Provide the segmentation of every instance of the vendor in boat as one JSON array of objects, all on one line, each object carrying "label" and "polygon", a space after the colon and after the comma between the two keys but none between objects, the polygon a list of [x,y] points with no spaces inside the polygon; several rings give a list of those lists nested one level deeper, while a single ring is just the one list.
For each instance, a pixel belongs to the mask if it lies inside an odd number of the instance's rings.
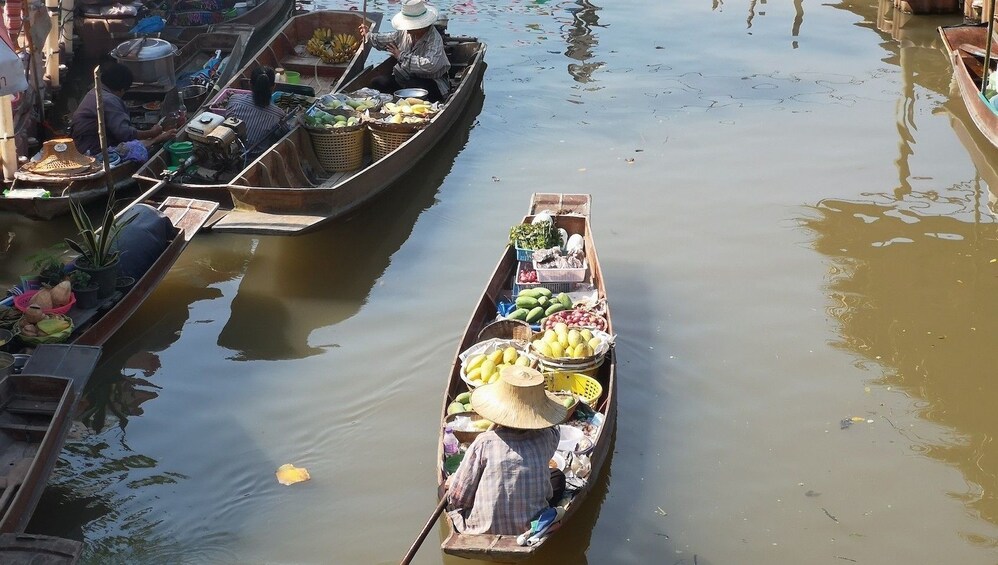
[{"label": "vendor in boat", "polygon": [[402,88],[422,88],[428,91],[428,100],[432,102],[443,100],[449,92],[449,74],[450,64],[444,50],[443,38],[434,25],[438,17],[438,11],[421,0],[403,0],[400,12],[392,18],[392,25],[397,31],[391,33],[373,34],[362,24],[359,29],[362,40],[369,40],[374,48],[391,53],[396,62],[391,75],[372,79],[371,86],[381,92],[392,93]]},{"label": "vendor in boat", "polygon": [[[129,114],[122,99],[123,95],[133,84],[133,75],[129,67],[113,61],[102,63],[100,68],[102,95],[102,108],[108,147],[114,147],[130,141],[139,140],[147,147],[171,138],[177,133],[175,129],[165,130],[159,123],[148,130],[138,130],[132,125]],[[101,151],[98,127],[96,87],[85,95],[73,115],[71,121],[72,137],[79,151],[96,157]]]},{"label": "vendor in boat", "polygon": [[250,77],[251,93],[238,93],[230,96],[224,117],[236,117],[246,124],[246,136],[245,143],[248,159],[255,158],[274,142],[289,131],[286,112],[272,102],[276,81],[276,74],[273,68],[261,65],[253,70]]},{"label": "vendor in boat", "polygon": [[471,404],[477,413],[496,424],[495,429],[479,434],[469,447],[458,469],[448,480],[448,513],[458,533],[517,535],[530,528],[530,522],[561,497],[553,485],[555,477],[548,465],[559,444],[559,433],[554,426],[566,420],[569,410],[546,392],[544,376],[529,367],[511,366],[503,369],[497,382],[479,387],[472,393]]}]

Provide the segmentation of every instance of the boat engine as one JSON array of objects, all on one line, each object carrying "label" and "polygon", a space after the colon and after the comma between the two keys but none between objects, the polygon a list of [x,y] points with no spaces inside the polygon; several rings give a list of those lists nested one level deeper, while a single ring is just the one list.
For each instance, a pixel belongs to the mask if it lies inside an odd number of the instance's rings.
[{"label": "boat engine", "polygon": [[195,161],[202,173],[215,172],[214,177],[218,178],[219,174],[228,171],[234,174],[242,170],[242,159],[243,145],[241,138],[245,138],[246,126],[242,120],[233,117],[227,118],[211,112],[203,112],[185,126],[185,131],[189,140],[193,143]]}]

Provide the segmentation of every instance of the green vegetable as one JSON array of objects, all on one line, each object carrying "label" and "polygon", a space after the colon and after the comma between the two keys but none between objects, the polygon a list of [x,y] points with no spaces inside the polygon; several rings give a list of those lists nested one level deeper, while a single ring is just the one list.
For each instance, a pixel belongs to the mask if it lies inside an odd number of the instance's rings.
[{"label": "green vegetable", "polygon": [[509,241],[521,249],[545,249],[560,246],[560,235],[552,222],[543,222],[536,224],[520,224],[512,227],[510,231]]}]

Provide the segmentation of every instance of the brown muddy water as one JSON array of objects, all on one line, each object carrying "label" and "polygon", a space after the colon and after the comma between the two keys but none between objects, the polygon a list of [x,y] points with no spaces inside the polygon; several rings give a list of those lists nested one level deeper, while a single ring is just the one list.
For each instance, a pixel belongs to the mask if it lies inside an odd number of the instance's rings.
[{"label": "brown muddy water", "polygon": [[[998,412],[992,407],[998,392],[998,230],[990,205],[998,157],[976,132],[950,88],[950,70],[934,28],[961,18],[908,18],[868,3],[645,0],[629,2],[472,0],[441,3],[454,33],[478,36],[489,45],[483,91],[453,137],[380,199],[345,220],[300,238],[200,235],[151,298],[110,343],[89,388],[80,433],[65,449],[29,530],[85,540],[87,563],[396,563],[435,505],[434,459],[441,395],[458,339],[513,224],[523,215],[535,190],[592,193],[593,224],[619,334],[619,416],[613,456],[582,516],[559,534],[534,563],[830,564],[937,563],[990,564],[998,561]],[[33,246],[59,241],[69,223],[40,224],[0,215],[1,230],[17,237],[0,270],[8,281],[22,271]],[[310,469],[312,481],[286,488],[274,481],[276,467],[289,462]],[[416,563],[464,563],[440,554],[438,528],[418,553]],[[394,13],[398,4],[371,0],[367,8]]]}]

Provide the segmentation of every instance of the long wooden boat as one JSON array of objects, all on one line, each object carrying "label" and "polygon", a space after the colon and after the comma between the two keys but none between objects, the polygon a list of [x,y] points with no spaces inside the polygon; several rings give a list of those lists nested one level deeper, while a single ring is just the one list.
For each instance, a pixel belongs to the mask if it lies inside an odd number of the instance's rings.
[{"label": "long wooden boat", "polygon": [[[215,79],[216,85],[227,84],[241,67],[246,56],[250,39],[255,30],[252,26],[244,24],[233,24],[227,23],[213,26],[207,31],[198,35],[181,47],[175,56],[174,69],[177,77],[202,69],[207,62],[214,57],[215,51],[221,51],[221,56],[229,58]],[[161,85],[133,84],[126,94],[125,100],[138,99],[144,102],[156,98],[161,99],[169,89]]]},{"label": "long wooden boat", "polygon": [[83,310],[75,306],[66,314],[74,321],[74,330],[66,342],[79,345],[102,345],[123,325],[155,289],[192,239],[219,206],[216,202],[175,197],[169,197],[157,206],[159,210],[170,219],[174,229],[174,236],[162,253],[128,291],[121,296],[112,295],[113,304],[104,303],[95,308]]},{"label": "long wooden boat", "polygon": [[[485,45],[473,40],[447,46],[456,84],[446,103],[427,125],[376,162],[368,158],[359,169],[343,172],[325,172],[316,156],[311,137],[303,126],[298,126],[248,166],[227,186],[235,209],[211,227],[215,231],[253,233],[294,234],[301,233],[349,212],[376,196],[432,151],[441,140],[448,135],[480,83],[484,68]],[[374,78],[391,72],[392,63],[390,59],[345,85],[344,91],[352,91],[369,86]]]},{"label": "long wooden boat", "polygon": [[22,532],[27,525],[56,461],[72,421],[72,409],[78,397],[69,378],[22,374],[6,376],[0,383],[0,533]]},{"label": "long wooden boat", "polygon": [[[230,19],[225,19],[225,12],[235,4],[235,0],[224,0],[222,10],[207,10],[191,9],[196,2],[177,1],[172,3],[174,7],[166,17],[166,26],[160,33],[160,37],[180,46],[192,41],[200,34],[207,32],[212,25],[224,23],[249,25],[258,30],[267,28],[267,26],[290,13],[292,3],[288,0],[257,0],[256,5],[248,9],[245,13]],[[186,25],[192,21],[197,21],[199,25]]]},{"label": "long wooden boat", "polygon": [[[71,198],[84,203],[89,203],[107,195],[107,183],[104,172],[100,166],[95,164],[90,170],[75,175],[55,176],[41,175],[18,170],[9,192],[0,193],[0,212],[13,212],[34,220],[49,220],[69,213]],[[130,161],[112,167],[108,173],[115,191],[126,192],[136,186],[133,176],[140,168],[141,163]]]},{"label": "long wooden boat", "polygon": [[[972,120],[977,127],[993,146],[998,146],[998,115],[981,93],[981,82],[983,74],[984,55],[988,28],[985,24],[973,25],[942,26],[938,30],[952,65],[954,81],[957,85]],[[992,47],[991,62],[998,62],[998,44]]]},{"label": "long wooden boat", "polygon": [[[354,33],[363,21],[374,30],[380,25],[382,14],[370,12],[364,17],[356,11],[334,10],[321,10],[293,17],[260,49],[248,61],[222,89],[230,88],[248,90],[251,71],[262,65],[300,72],[299,88],[311,88],[316,94],[337,91],[341,84],[359,74],[370,51],[370,46],[360,49],[347,63],[324,63],[314,56],[298,53],[295,48],[305,44],[317,28],[327,28],[336,33]],[[199,166],[194,175],[179,176],[165,184],[160,193],[218,200],[227,208],[232,207],[227,184],[240,170],[204,172]],[[145,190],[161,181],[160,176],[172,162],[167,149],[162,149],[137,171],[135,178]],[[186,132],[181,131],[174,141],[189,141]]]},{"label": "long wooden boat", "polygon": [[[617,399],[616,360],[612,347],[595,376],[603,388],[602,396],[591,406],[604,415],[603,424],[595,435],[593,448],[590,453],[591,471],[586,482],[566,506],[561,525],[569,523],[584,503],[608,457],[616,422]],[[587,195],[534,194],[530,215],[524,218],[524,223],[530,221],[536,212],[551,210],[557,226],[564,228],[570,233],[582,233],[592,286],[597,290],[600,299],[606,299],[604,282],[589,222],[590,199]],[[530,546],[517,545],[517,534],[509,535],[477,534],[458,534],[448,516],[448,533],[441,546],[445,553],[467,558],[491,561],[518,562],[536,553],[550,537],[543,538],[538,544]],[[498,300],[509,295],[518,265],[515,249],[507,245],[484,292],[478,302],[458,347],[458,354],[477,343],[480,331],[489,323],[495,320]],[[444,496],[446,476],[443,466],[443,430],[448,406],[458,394],[467,391],[468,387],[461,377],[461,360],[456,358],[445,391],[441,414],[441,436],[438,445],[438,464],[437,468],[438,496]],[[607,332],[613,334],[609,307],[606,308]]]}]

